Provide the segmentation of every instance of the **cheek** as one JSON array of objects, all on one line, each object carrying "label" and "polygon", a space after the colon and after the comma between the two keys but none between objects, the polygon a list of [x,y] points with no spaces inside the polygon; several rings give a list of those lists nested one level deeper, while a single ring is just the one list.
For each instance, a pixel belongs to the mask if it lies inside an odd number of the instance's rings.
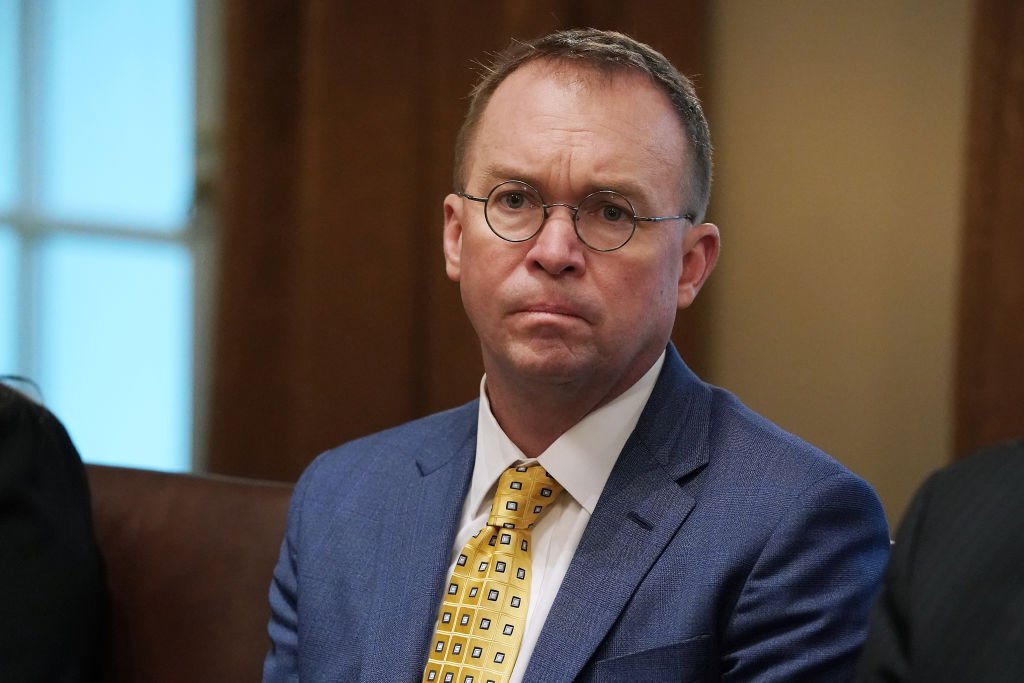
[{"label": "cheek", "polygon": [[659,274],[658,283],[658,296],[667,300],[674,311],[678,297],[678,288],[680,279],[682,275],[682,245],[680,239],[672,239],[665,244],[659,254],[659,261],[656,267]]},{"label": "cheek", "polygon": [[635,326],[637,331],[642,329],[657,334],[670,333],[678,308],[678,279],[681,267],[668,258],[658,258],[647,262],[635,271],[643,275],[621,282],[620,286],[626,294],[619,300],[619,304]]},{"label": "cheek", "polygon": [[478,316],[490,309],[498,308],[498,295],[502,291],[512,257],[508,250],[497,248],[484,237],[477,235],[466,235],[463,241],[460,285],[461,297],[471,316]]},{"label": "cheek", "polygon": [[663,244],[661,249],[651,258],[633,264],[628,271],[633,277],[624,279],[620,285],[624,289],[635,294],[637,300],[633,302],[642,310],[646,308],[661,311],[667,306],[674,311],[677,297],[678,282],[681,272],[680,260],[672,257],[674,244]]}]

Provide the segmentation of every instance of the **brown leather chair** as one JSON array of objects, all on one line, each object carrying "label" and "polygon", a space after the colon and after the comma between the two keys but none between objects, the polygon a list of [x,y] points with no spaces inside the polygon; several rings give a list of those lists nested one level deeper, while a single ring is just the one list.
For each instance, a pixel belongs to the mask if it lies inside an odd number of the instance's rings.
[{"label": "brown leather chair", "polygon": [[96,534],[107,572],[108,612],[105,680],[110,683],[213,682],[256,681],[260,679],[263,658],[269,644],[266,628],[269,612],[267,594],[284,529],[291,485],[223,477],[177,474],[90,465],[88,470]]}]

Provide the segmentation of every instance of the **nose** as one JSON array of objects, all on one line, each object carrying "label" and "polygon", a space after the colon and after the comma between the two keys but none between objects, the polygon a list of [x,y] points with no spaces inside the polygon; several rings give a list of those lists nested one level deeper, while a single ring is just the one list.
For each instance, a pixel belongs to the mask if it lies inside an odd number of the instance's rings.
[{"label": "nose", "polygon": [[547,216],[537,236],[532,240],[528,256],[531,264],[553,275],[569,273],[582,275],[586,267],[585,253],[586,247],[578,238],[575,228],[575,208],[565,204],[548,205]]}]

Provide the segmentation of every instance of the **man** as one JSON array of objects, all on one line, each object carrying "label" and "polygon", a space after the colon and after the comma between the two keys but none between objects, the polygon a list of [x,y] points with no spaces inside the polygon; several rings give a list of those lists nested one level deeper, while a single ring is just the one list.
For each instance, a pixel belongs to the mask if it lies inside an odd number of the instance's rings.
[{"label": "man", "polygon": [[668,343],[676,309],[691,305],[719,256],[719,230],[703,220],[710,188],[711,160],[707,126],[692,87],[661,55],[621,34],[581,29],[511,46],[477,85],[456,149],[455,192],[445,197],[443,245],[448,276],[460,286],[465,309],[478,335],[486,373],[479,401],[350,443],[318,458],[299,482],[271,592],[271,650],[265,662],[265,680],[502,682],[629,680],[829,681],[849,679],[888,550],[887,528],[871,488],[828,457],[755,415],[727,393],[697,380]]},{"label": "man", "polygon": [[960,461],[932,475],[918,491],[900,527],[881,597],[875,608],[859,672],[858,681],[895,683],[926,682],[1018,683],[1024,680],[1024,469],[1024,440],[996,446]]}]

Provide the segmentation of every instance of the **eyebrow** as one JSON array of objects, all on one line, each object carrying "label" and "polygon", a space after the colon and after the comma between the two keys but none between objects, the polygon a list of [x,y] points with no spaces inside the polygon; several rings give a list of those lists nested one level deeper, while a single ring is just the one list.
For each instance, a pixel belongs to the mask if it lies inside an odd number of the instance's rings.
[{"label": "eyebrow", "polygon": [[[650,207],[653,200],[644,188],[628,179],[617,179],[607,183],[592,183],[585,186],[582,195],[572,201],[578,201],[588,194],[602,190],[612,190],[626,197],[632,202],[638,205]],[[541,186],[544,185],[533,177],[496,164],[492,164],[483,169],[483,177],[487,185],[485,192],[489,192],[497,184],[504,181],[513,180],[522,181],[538,189],[546,201],[552,200]]]},{"label": "eyebrow", "polygon": [[520,180],[528,183],[532,185],[536,185],[536,180],[530,177],[507,168],[496,165],[490,165],[483,169],[483,176],[490,186],[485,189],[489,190],[498,183],[509,180]]}]

